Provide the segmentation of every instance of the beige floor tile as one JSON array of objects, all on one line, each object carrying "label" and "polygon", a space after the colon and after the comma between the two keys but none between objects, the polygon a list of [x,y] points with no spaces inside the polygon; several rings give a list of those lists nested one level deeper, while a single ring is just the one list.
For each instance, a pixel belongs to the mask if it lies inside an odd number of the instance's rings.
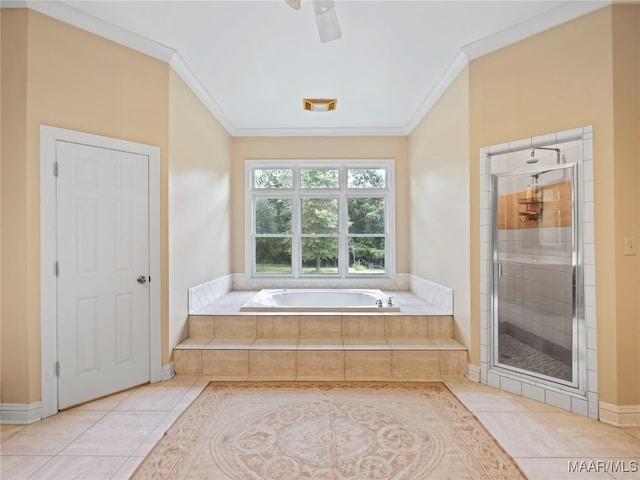
[{"label": "beige floor tile", "polygon": [[394,377],[405,378],[421,378],[427,376],[440,375],[440,352],[423,350],[394,350],[392,353],[392,373]]},{"label": "beige floor tile", "polygon": [[124,456],[57,456],[51,460],[33,475],[28,480],[55,480],[60,479],[71,480],[73,479],[110,480],[113,476],[122,466],[127,461],[128,457]]},{"label": "beige floor tile", "polygon": [[431,339],[423,338],[387,338],[387,342],[392,350],[436,350],[437,348]]},{"label": "beige floor tile", "polygon": [[28,456],[11,456],[3,454],[0,458],[0,479],[5,480],[20,480],[27,479],[48,462],[56,457],[52,456],[36,456],[32,455]]},{"label": "beige floor tile", "polygon": [[229,316],[219,315],[215,315],[215,338],[256,338],[256,315],[233,315]]},{"label": "beige floor tile", "polygon": [[540,413],[540,417],[546,424],[550,425],[560,434],[583,451],[585,456],[601,458],[606,457],[635,457],[640,456],[640,441],[636,441],[623,430],[583,416],[572,414],[568,413]]},{"label": "beige floor tile", "polygon": [[249,379],[260,380],[268,379],[271,380],[295,380],[296,376],[296,350],[290,350],[286,351],[280,350],[251,350],[249,353]]},{"label": "beige floor tile", "polygon": [[247,376],[249,372],[249,350],[204,350],[202,356],[202,370],[203,374],[218,376]]},{"label": "beige floor tile", "polygon": [[640,456],[624,458],[615,457],[598,459],[607,463],[610,475],[619,480],[640,480]]},{"label": "beige floor tile", "polygon": [[70,444],[60,453],[64,455],[89,455],[128,456],[132,455],[145,439],[159,424],[168,412],[125,411],[121,412],[114,411],[109,413]]},{"label": "beige floor tile", "polygon": [[298,339],[300,335],[300,324],[298,315],[266,315],[258,314],[256,320],[257,338],[285,338]]},{"label": "beige floor tile", "polygon": [[202,351],[198,350],[184,350],[174,349],[173,355],[174,357],[174,367],[176,374],[197,375],[202,373]]},{"label": "beige floor tile", "polygon": [[150,384],[135,390],[125,399],[116,406],[113,410],[120,411],[166,411],[174,409],[176,405],[191,388],[192,382],[187,383],[169,382],[157,382],[159,383]]},{"label": "beige floor tile", "polygon": [[24,428],[26,427],[23,425],[0,424],[0,443],[11,437]]},{"label": "beige floor tile", "polygon": [[210,315],[190,315],[188,321],[189,338],[214,338],[214,316]]},{"label": "beige floor tile", "polygon": [[298,342],[298,350],[343,350],[343,340],[336,338],[329,338],[305,339],[301,338]]},{"label": "beige floor tile", "polygon": [[391,359],[392,353],[390,350],[384,351],[369,351],[363,350],[359,351],[349,350],[344,352],[344,368],[345,378],[358,378],[374,380],[383,380],[392,378]]},{"label": "beige floor tile", "polygon": [[201,383],[191,386],[179,401],[174,405],[173,410],[179,412],[181,412],[189,406],[202,391],[204,389],[208,382],[199,382]]},{"label": "beige floor tile", "polygon": [[428,316],[428,327],[427,329],[429,338],[453,338],[453,317],[449,316]]},{"label": "beige floor tile", "polygon": [[144,459],[143,455],[138,457],[129,457],[112,477],[111,480],[129,480],[132,475]]},{"label": "beige floor tile", "polygon": [[105,416],[105,411],[66,411],[26,427],[2,443],[1,450],[2,455],[40,455],[48,456],[57,454]]},{"label": "beige floor tile", "polygon": [[127,390],[79,405],[68,411],[81,410],[110,411],[114,409],[134,393],[137,387]]},{"label": "beige floor tile", "polygon": [[298,343],[298,338],[260,338],[255,340],[251,347],[252,350],[296,350]]},{"label": "beige floor tile", "polygon": [[225,350],[223,349],[232,350],[239,350],[248,349],[252,346],[255,341],[255,338],[217,338],[210,341],[207,346],[205,350]]},{"label": "beige floor tile", "polygon": [[628,428],[624,428],[623,430],[636,438],[640,440],[640,427],[626,427]]},{"label": "beige floor tile", "polygon": [[585,456],[585,449],[575,445],[557,431],[553,426],[542,420],[543,413],[527,412],[473,412],[510,455],[514,457],[578,457]]},{"label": "beige floor tile", "polygon": [[386,339],[380,338],[348,338],[343,340],[343,346],[345,350],[369,350],[373,351],[384,350],[391,350],[390,346]]},{"label": "beige floor tile", "polygon": [[206,347],[211,340],[211,338],[192,338],[190,337],[180,343],[178,347],[180,349],[202,349]]},{"label": "beige floor tile", "polygon": [[160,421],[156,427],[152,430],[131,455],[132,456],[143,457],[147,455],[170,427],[175,422],[182,412],[180,411],[172,411],[167,413],[165,417]]},{"label": "beige floor tile", "polygon": [[304,380],[337,380],[344,379],[344,351],[297,350],[297,379]]},{"label": "beige floor tile", "polygon": [[525,412],[530,410],[512,394],[485,385],[462,380],[464,381],[446,381],[448,387],[472,412],[487,411],[502,411],[500,412],[520,411]]},{"label": "beige floor tile", "polygon": [[385,334],[385,316],[381,314],[363,315],[358,315],[346,314],[342,316],[342,335],[344,339],[353,338],[384,338]]},{"label": "beige floor tile", "polygon": [[300,318],[300,339],[306,339],[331,338],[340,339],[342,336],[342,319],[340,315],[302,315]]}]

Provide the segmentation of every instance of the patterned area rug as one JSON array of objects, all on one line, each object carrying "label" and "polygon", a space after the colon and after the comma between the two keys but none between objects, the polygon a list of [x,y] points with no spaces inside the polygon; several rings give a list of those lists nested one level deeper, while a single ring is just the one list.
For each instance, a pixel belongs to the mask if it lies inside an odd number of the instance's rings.
[{"label": "patterned area rug", "polygon": [[446,479],[526,479],[513,460],[456,397],[442,383],[378,383],[374,382],[342,383],[258,383],[212,382],[167,432],[133,475],[133,479],[245,479],[290,480]]}]

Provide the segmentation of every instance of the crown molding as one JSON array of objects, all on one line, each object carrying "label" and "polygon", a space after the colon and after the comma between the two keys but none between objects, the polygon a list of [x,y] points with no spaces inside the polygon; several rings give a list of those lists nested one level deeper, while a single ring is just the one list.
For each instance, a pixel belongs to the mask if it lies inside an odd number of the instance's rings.
[{"label": "crown molding", "polygon": [[465,46],[461,48],[468,61],[472,60],[557,26],[561,24],[611,4],[612,0],[585,0],[583,1],[568,1],[543,13],[530,18],[510,27]]},{"label": "crown molding", "polygon": [[278,136],[291,136],[295,137],[302,136],[406,136],[406,131],[404,127],[357,128],[355,127],[328,127],[326,128],[277,128],[273,129],[269,128],[238,128],[233,135],[239,137],[255,137]]}]

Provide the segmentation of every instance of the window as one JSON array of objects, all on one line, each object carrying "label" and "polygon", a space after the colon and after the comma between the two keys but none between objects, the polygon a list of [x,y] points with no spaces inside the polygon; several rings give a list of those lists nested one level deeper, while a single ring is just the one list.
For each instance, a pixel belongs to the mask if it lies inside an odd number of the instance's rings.
[{"label": "window", "polygon": [[393,161],[377,161],[353,160],[349,161],[293,161],[285,162],[263,161],[247,161],[246,175],[247,179],[246,226],[250,236],[246,243],[246,263],[252,277],[278,277],[301,278],[309,277],[340,278],[370,276],[394,276],[393,225],[389,215],[393,210]]}]

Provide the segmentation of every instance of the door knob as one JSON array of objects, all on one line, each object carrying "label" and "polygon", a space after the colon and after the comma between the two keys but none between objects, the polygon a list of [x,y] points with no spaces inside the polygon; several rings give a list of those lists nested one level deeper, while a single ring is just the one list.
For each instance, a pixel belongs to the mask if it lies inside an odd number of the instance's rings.
[{"label": "door knob", "polygon": [[140,284],[142,284],[146,283],[147,279],[147,277],[145,276],[140,276],[137,278],[137,282]]}]

